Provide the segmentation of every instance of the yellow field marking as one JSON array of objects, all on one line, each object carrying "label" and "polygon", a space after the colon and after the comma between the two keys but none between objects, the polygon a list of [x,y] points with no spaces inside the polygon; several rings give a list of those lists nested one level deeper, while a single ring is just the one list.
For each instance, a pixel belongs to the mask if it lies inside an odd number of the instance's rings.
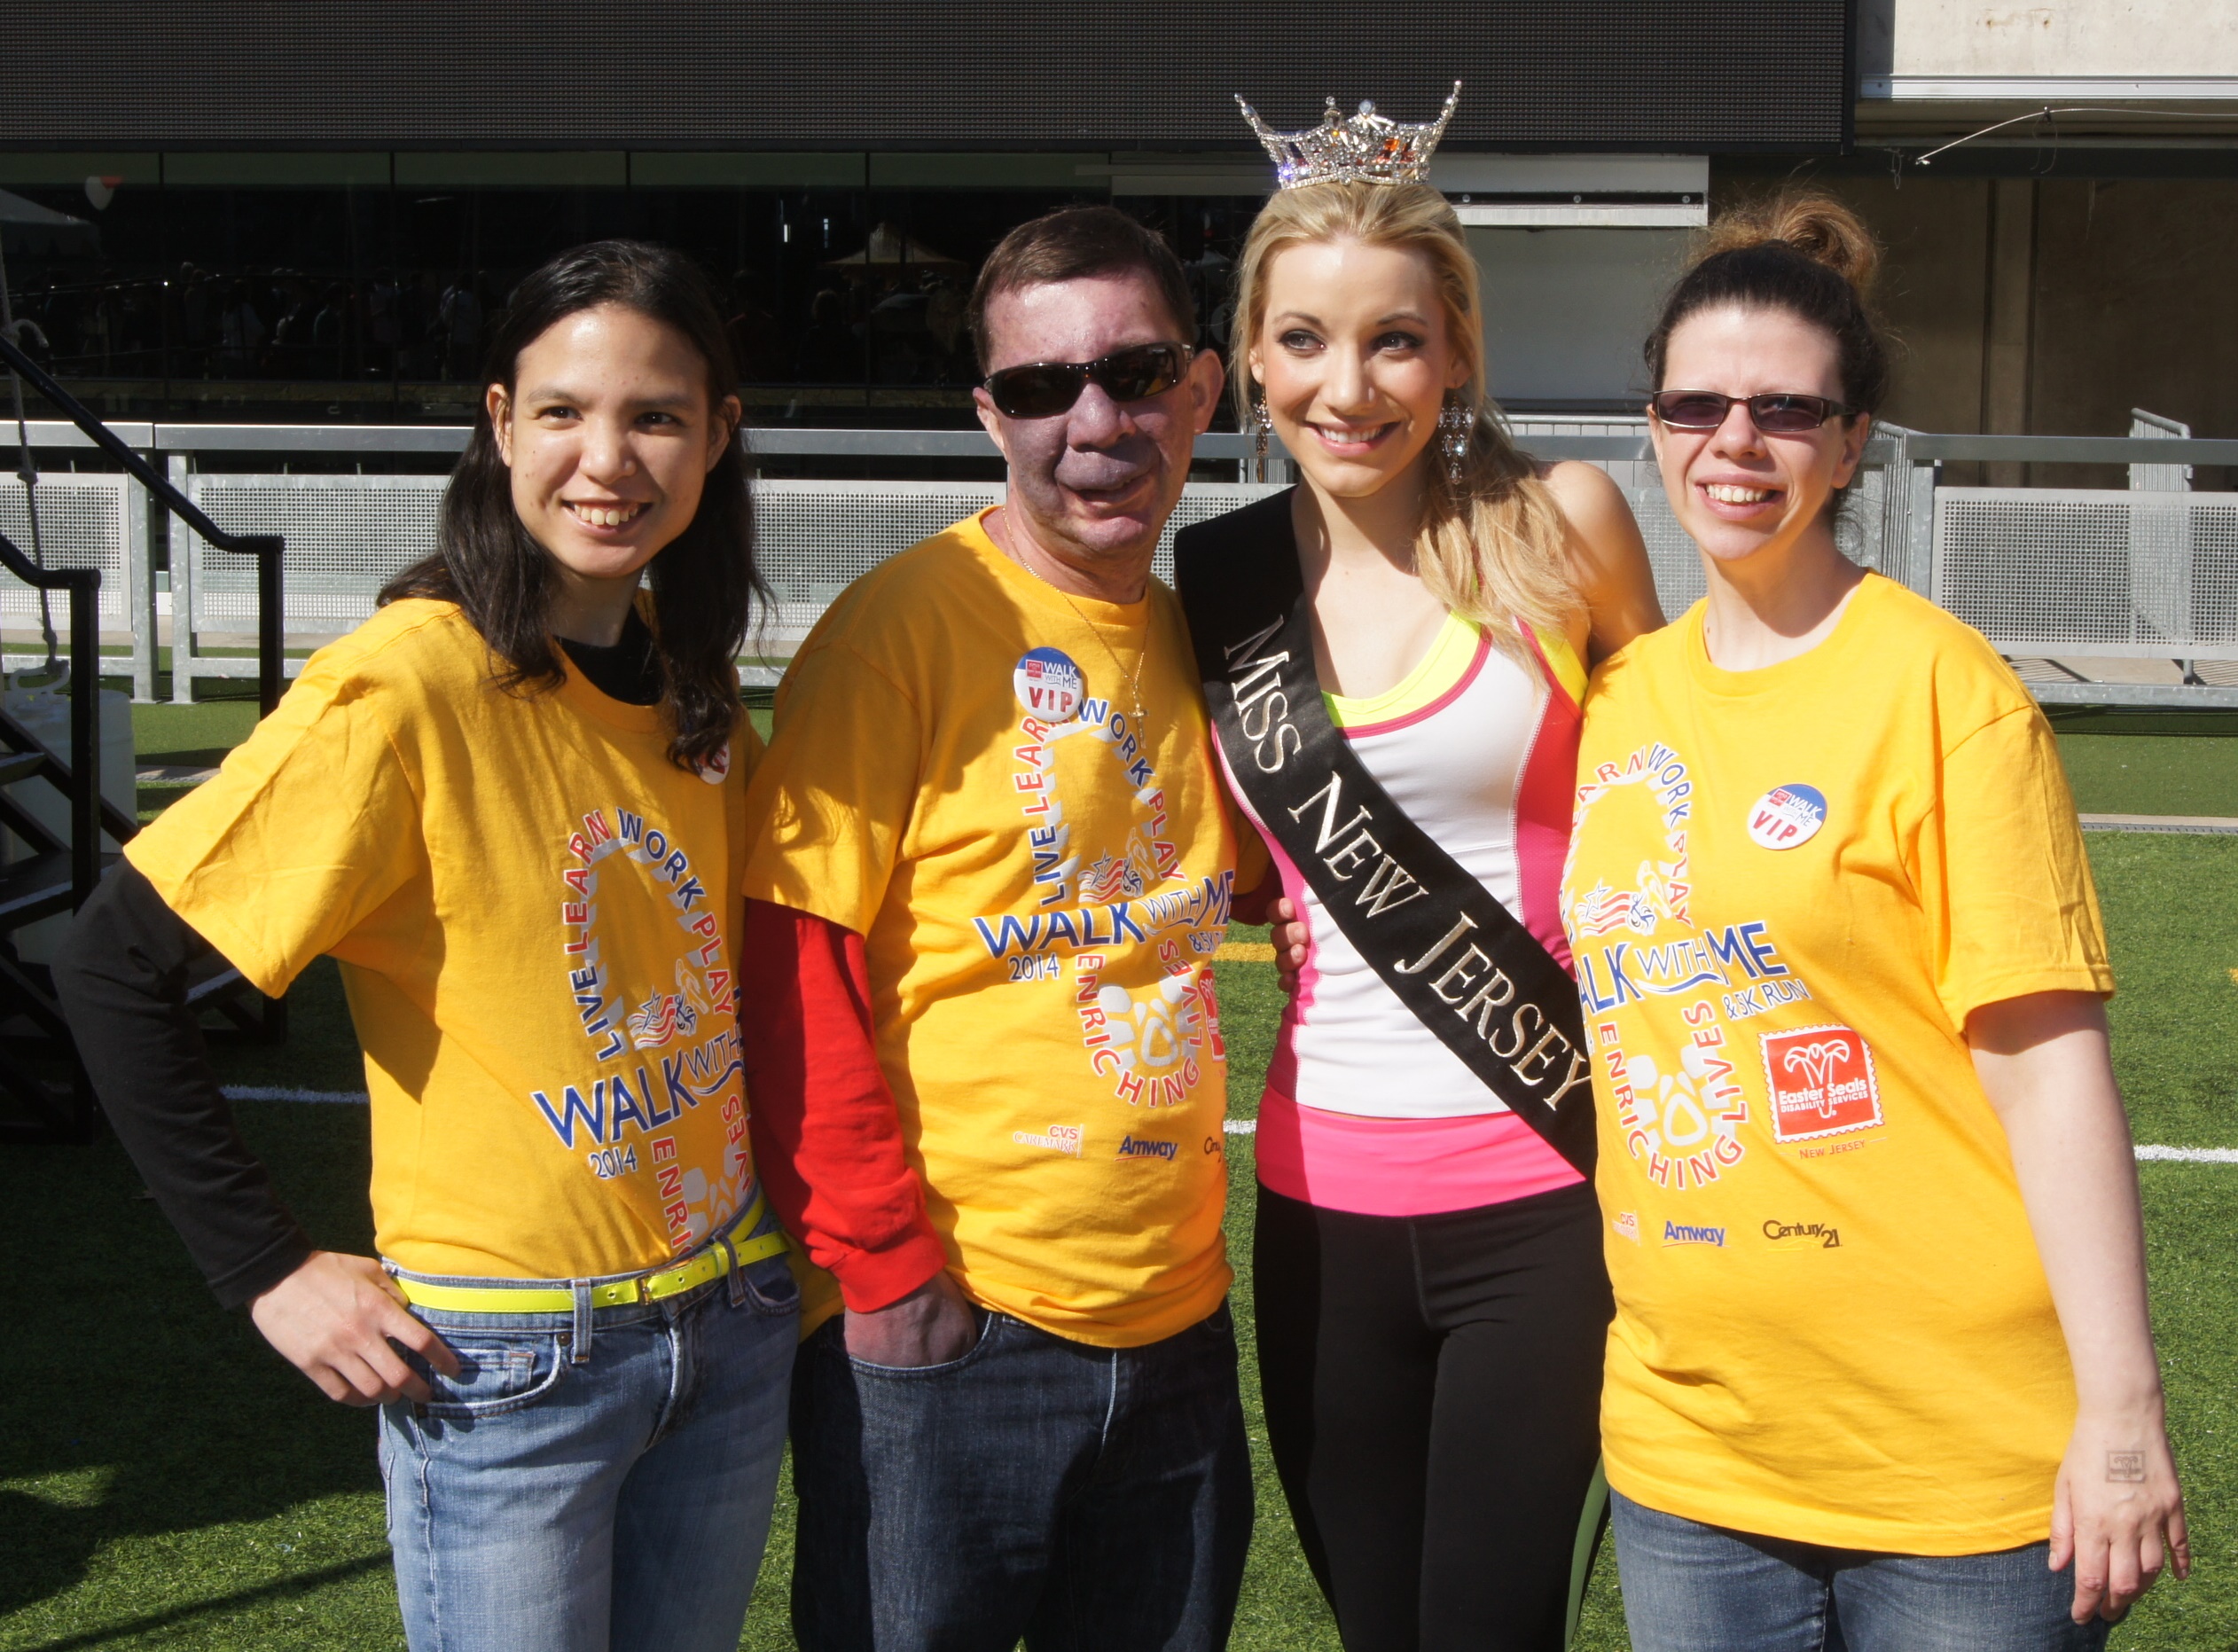
[{"label": "yellow field marking", "polygon": [[[1274,961],[1275,953],[1272,944],[1265,943],[1226,943],[1218,947],[1214,955],[1217,960],[1268,963]],[[2238,976],[2238,971],[2234,971],[2234,976]]]}]

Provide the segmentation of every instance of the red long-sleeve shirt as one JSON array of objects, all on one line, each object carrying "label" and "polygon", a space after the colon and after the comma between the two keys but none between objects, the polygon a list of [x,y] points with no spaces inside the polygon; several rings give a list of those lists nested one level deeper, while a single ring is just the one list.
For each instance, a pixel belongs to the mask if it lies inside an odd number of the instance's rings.
[{"label": "red long-sleeve shirt", "polygon": [[[904,1156],[896,1104],[877,1058],[864,936],[827,920],[773,903],[748,899],[739,943],[740,1011],[755,1163],[764,1188],[786,1227],[806,1248],[811,1260],[834,1275],[848,1309],[867,1312],[890,1304],[927,1281],[947,1264],[946,1249],[927,1217],[922,1184]],[[1235,903],[1239,922],[1263,922],[1279,885],[1272,877]]]},{"label": "red long-sleeve shirt", "polygon": [[825,919],[768,902],[748,899],[739,951],[741,1020],[755,1163],[763,1185],[781,1219],[816,1264],[836,1276],[847,1308],[867,1312],[890,1304],[930,1280],[947,1264],[946,1250],[927,1217],[921,1183],[904,1157],[896,1105],[875,1053],[865,938]]}]

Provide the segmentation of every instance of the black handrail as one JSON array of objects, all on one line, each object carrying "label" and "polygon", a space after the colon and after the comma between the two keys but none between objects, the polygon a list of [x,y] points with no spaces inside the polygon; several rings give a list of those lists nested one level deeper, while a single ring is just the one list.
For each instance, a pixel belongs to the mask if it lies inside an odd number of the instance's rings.
[{"label": "black handrail", "polygon": [[0,533],[0,564],[27,583],[42,589],[62,589],[70,591],[70,766],[73,783],[67,788],[71,811],[70,845],[74,910],[90,897],[100,877],[101,798],[100,787],[98,592],[103,578],[97,568],[43,568]]},{"label": "black handrail", "polygon": [[[219,549],[258,558],[259,715],[269,716],[277,705],[285,686],[283,581],[284,538],[277,535],[237,534],[220,528],[171,481],[74,398],[4,333],[0,333],[0,360],[27,381],[51,403],[199,535]],[[13,557],[0,557],[15,572],[34,566],[11,545]],[[73,618],[73,648],[76,649],[76,622]],[[76,680],[74,654],[73,684]]]}]

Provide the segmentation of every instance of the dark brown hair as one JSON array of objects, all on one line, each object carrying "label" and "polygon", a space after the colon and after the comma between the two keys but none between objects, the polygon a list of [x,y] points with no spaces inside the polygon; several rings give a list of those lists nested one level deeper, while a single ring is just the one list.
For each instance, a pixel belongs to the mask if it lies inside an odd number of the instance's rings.
[{"label": "dark brown hair", "polygon": [[[669,757],[689,769],[727,746],[740,709],[735,666],[755,603],[767,594],[755,567],[755,537],[745,444],[735,435],[708,475],[693,520],[646,568],[663,714],[670,725]],[[494,679],[510,692],[556,689],[567,674],[549,628],[552,560],[513,510],[510,477],[485,404],[444,496],[435,553],[400,573],[379,594],[381,603],[418,597],[456,603],[493,654]],[[739,376],[723,319],[703,275],[688,258],[671,249],[633,241],[605,240],[574,248],[530,274],[515,288],[496,324],[482,380],[515,389],[520,354],[570,314],[607,304],[620,305],[678,332],[706,363],[711,412],[733,391]]]},{"label": "dark brown hair", "polygon": [[1726,306],[1783,310],[1827,333],[1835,341],[1843,401],[1865,413],[1876,413],[1889,391],[1889,346],[1866,300],[1880,261],[1880,250],[1870,231],[1848,207],[1824,193],[1792,191],[1722,213],[1700,240],[1694,263],[1670,293],[1644,349],[1651,389],[1662,390],[1669,339],[1680,324],[1701,310]]},{"label": "dark brown hair", "polygon": [[1137,270],[1151,278],[1178,328],[1180,343],[1194,345],[1197,320],[1187,278],[1176,254],[1162,237],[1118,209],[1106,205],[1061,208],[1015,228],[1004,237],[982,266],[968,301],[967,324],[982,371],[990,361],[986,315],[992,300],[1002,294],[1030,286]]}]

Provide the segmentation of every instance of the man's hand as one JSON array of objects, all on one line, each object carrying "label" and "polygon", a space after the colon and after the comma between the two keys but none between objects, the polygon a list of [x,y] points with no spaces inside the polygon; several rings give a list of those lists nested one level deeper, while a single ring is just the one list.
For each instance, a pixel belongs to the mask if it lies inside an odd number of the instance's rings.
[{"label": "man's hand", "polygon": [[408,1349],[448,1376],[460,1372],[457,1356],[431,1328],[411,1316],[394,1281],[372,1257],[319,1251],[250,1304],[251,1319],[269,1343],[333,1399],[360,1406],[378,1405],[402,1397],[426,1403],[432,1396],[428,1384],[401,1357],[392,1343]]},{"label": "man's hand", "polygon": [[2057,1480],[2048,1561],[2055,1570],[2074,1560],[2076,1585],[2070,1616],[2080,1625],[2097,1617],[2118,1623],[2136,1599],[2150,1588],[2171,1559],[2179,1579],[2189,1576],[2191,1558],[2176,1472],[2156,1405],[2151,1413],[2119,1418],[2080,1414]]},{"label": "man's hand", "polygon": [[1295,904],[1286,896],[1273,902],[1269,911],[1271,943],[1274,950],[1279,983],[1286,996],[1295,997],[1299,988],[1300,973],[1307,959],[1310,933]]},{"label": "man's hand", "polygon": [[950,1363],[969,1351],[978,1338],[978,1326],[970,1304],[944,1269],[919,1288],[884,1308],[866,1312],[847,1311],[844,1316],[844,1335],[849,1356],[866,1364],[899,1368],[918,1368]]}]

